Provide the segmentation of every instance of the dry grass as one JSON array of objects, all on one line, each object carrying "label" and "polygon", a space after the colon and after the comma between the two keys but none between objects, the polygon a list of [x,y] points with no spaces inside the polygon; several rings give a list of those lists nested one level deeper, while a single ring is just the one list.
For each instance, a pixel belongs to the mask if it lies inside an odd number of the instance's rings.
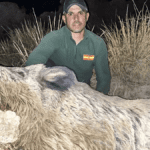
[{"label": "dry grass", "polygon": [[112,73],[119,76],[125,80],[129,80],[134,82],[138,82],[140,79],[141,81],[140,82],[144,82],[145,80],[145,83],[149,82],[150,64],[150,42],[149,44],[150,29],[149,25],[150,21],[149,18],[150,16],[147,8],[145,15],[143,15],[143,8],[142,11],[142,16],[140,16],[141,11],[138,13],[137,18],[131,17],[129,20],[126,12],[126,22],[121,21],[120,17],[118,17],[120,22],[121,28],[121,30],[118,30],[116,25],[115,28],[110,30],[105,26],[104,26],[106,30],[105,31],[103,30],[107,43],[109,56],[108,56],[110,68]]}]

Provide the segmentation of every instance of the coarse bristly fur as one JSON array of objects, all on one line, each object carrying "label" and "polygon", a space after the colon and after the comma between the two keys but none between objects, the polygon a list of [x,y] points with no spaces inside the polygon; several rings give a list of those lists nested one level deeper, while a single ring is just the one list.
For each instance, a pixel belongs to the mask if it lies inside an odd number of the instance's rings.
[{"label": "coarse bristly fur", "polygon": [[43,64],[38,64],[25,67],[0,67],[0,94],[1,104],[9,106],[11,110],[15,112],[20,117],[19,134],[18,140],[11,144],[12,150],[21,147],[25,150],[150,150],[150,103],[149,99],[126,100],[115,96],[108,96],[94,90],[87,84],[77,81],[75,74],[70,70],[68,68],[59,66],[46,68]]}]

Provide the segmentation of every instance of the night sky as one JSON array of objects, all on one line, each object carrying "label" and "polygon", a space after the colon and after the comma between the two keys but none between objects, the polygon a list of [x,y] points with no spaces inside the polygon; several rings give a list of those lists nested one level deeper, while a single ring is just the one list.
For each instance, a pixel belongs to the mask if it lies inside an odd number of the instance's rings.
[{"label": "night sky", "polygon": [[[54,10],[58,11],[60,6],[61,7],[62,7],[64,2],[64,0],[51,0],[35,1],[17,1],[13,0],[15,1],[8,1],[11,2],[16,3],[21,9],[21,7],[25,7],[27,9],[27,13],[32,12],[32,7],[34,7],[36,11],[36,15],[38,16],[39,15],[45,11],[56,11]],[[90,5],[87,7],[91,7],[91,9],[95,10],[94,8],[100,7],[101,4],[101,6],[106,5],[108,5],[112,3],[113,3],[113,6],[111,7],[117,7],[115,8],[119,7],[124,10],[125,8],[126,10],[125,4],[133,4],[132,0],[85,0],[88,5]],[[134,0],[134,1],[136,4],[138,8],[142,8],[143,5],[146,0]],[[147,0],[146,4],[149,5],[150,3],[150,1],[148,0]],[[7,1],[2,1],[5,2],[9,2]],[[101,12],[100,8],[99,11]],[[110,9],[111,11],[111,8]]]},{"label": "night sky", "polygon": [[57,0],[44,0],[42,1],[32,1],[34,2],[30,1],[29,2],[27,1],[18,1],[20,2],[10,1],[16,3],[17,3],[20,8],[23,6],[24,7],[27,9],[27,13],[33,12],[32,11],[32,7],[35,9],[36,13],[37,17],[38,16],[42,13],[46,11],[52,12],[50,11],[56,11],[54,10],[58,11],[59,7],[60,5],[61,7],[61,2],[63,1]]}]

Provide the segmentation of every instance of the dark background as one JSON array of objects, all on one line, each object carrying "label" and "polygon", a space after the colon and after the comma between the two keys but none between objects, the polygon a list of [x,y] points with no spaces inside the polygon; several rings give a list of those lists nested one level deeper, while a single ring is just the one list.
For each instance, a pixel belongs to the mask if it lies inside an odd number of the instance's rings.
[{"label": "dark background", "polygon": [[[27,1],[22,1],[15,0],[13,1],[4,1],[0,2],[0,40],[4,40],[9,37],[8,36],[7,32],[9,31],[9,28],[14,30],[16,28],[21,28],[21,26],[24,22],[24,19],[29,20],[33,22],[35,19],[33,13],[33,7],[36,16],[38,19],[41,18],[43,23],[45,20],[45,24],[46,28],[47,28],[49,20],[48,21],[48,16],[50,16],[52,21],[55,14],[56,12],[56,21],[58,21],[59,15],[60,14],[62,14],[63,10],[63,5],[65,0],[51,0],[31,1],[33,0]],[[93,33],[99,33],[99,35],[103,32],[98,28],[100,28],[104,29],[102,25],[103,24],[102,20],[103,20],[107,27],[113,23],[117,23],[118,28],[120,28],[120,24],[117,15],[120,16],[125,22],[125,18],[127,10],[127,5],[128,7],[128,17],[132,16],[136,17],[136,14],[134,9],[134,5],[132,0],[85,0],[86,3],[88,7],[90,14],[90,15],[88,23],[91,30],[94,24],[95,26]],[[144,5],[144,13],[146,10],[146,6],[147,6],[149,10],[150,4],[150,0],[134,0],[135,3],[138,10],[139,11],[141,11],[145,1],[146,5],[145,7]]]}]

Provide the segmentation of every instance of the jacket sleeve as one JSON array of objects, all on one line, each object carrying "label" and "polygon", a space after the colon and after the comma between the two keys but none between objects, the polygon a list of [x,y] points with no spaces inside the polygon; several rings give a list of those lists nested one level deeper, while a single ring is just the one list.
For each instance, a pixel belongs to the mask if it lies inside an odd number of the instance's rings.
[{"label": "jacket sleeve", "polygon": [[110,85],[111,77],[108,63],[108,59],[107,48],[105,43],[103,39],[101,37],[100,42],[98,45],[96,53],[95,65],[95,69],[96,75],[97,85],[96,90],[105,93],[103,94],[108,94],[108,93],[110,89]]},{"label": "jacket sleeve", "polygon": [[56,48],[56,45],[59,45],[54,43],[56,43],[55,33],[53,32],[52,32],[43,37],[40,43],[32,52],[29,56],[27,60],[25,65],[27,66],[35,64],[45,64]]}]

